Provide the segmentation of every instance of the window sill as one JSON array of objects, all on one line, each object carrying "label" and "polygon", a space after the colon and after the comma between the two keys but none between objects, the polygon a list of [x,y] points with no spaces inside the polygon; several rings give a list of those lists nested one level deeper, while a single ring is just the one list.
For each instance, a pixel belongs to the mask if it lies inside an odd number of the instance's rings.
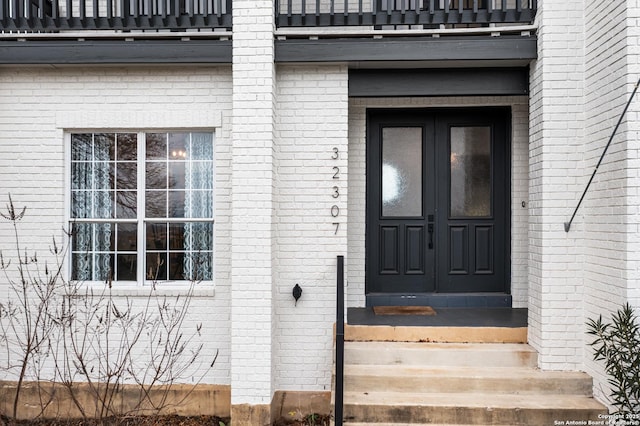
[{"label": "window sill", "polygon": [[[131,283],[120,284],[114,283],[109,293],[115,297],[148,297],[149,295],[163,297],[170,297],[185,296],[189,293],[190,287],[188,284],[182,285],[173,283],[161,284],[157,284],[154,291],[149,285],[142,286]],[[192,297],[197,298],[206,298],[215,296],[215,288],[213,283],[201,283],[194,286],[192,293]],[[94,289],[94,291],[101,291],[104,287],[104,283],[87,283],[87,287]]]}]

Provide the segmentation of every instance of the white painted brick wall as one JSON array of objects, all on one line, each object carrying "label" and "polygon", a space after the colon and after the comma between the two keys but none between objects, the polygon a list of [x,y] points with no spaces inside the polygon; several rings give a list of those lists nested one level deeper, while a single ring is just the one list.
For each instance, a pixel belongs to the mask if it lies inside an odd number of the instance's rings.
[{"label": "white painted brick wall", "polygon": [[[276,386],[277,390],[330,390],[333,353],[333,325],[336,320],[336,256],[347,253],[347,216],[348,182],[351,178],[347,165],[348,156],[348,75],[346,66],[278,66],[277,86],[276,142],[277,150],[276,226],[277,244],[274,280],[277,330],[275,350]],[[291,291],[297,282],[303,289],[302,297],[295,306]],[[335,204],[339,209],[337,216],[332,218],[331,209]],[[339,167],[339,179],[333,179],[334,167]],[[334,186],[338,186],[339,196],[334,198]],[[334,147],[338,149],[338,158],[334,160]],[[333,222],[340,223],[337,233]]]},{"label": "white painted brick wall", "polygon": [[[627,298],[633,306],[640,309],[640,210],[637,206],[640,206],[640,152],[637,147],[640,138],[640,96],[630,106],[625,124],[627,132],[627,191],[628,202],[626,207],[627,211],[627,224],[629,228],[627,251],[628,268],[627,275]],[[626,34],[627,68],[626,73],[627,93],[631,92],[631,85],[636,83],[640,77],[640,0],[628,0],[626,14]]]},{"label": "white painted brick wall", "polygon": [[[638,196],[638,134],[637,113],[640,109],[637,99],[631,106],[612,143],[593,182],[591,190],[585,200],[583,213],[581,217],[585,227],[585,278],[585,318],[595,318],[602,314],[606,319],[627,301],[638,302],[633,293],[638,289],[638,207],[640,200]],[[585,4],[585,149],[584,162],[585,172],[590,174],[611,134],[639,76],[638,59],[639,55],[637,21],[639,6],[635,1],[618,0],[599,4]],[[585,336],[585,363],[587,371],[595,377],[594,393],[602,399],[609,390],[602,366],[592,361],[592,350],[586,346],[591,339]]]},{"label": "white painted brick wall", "polygon": [[274,26],[274,3],[266,0],[235,0],[233,6],[234,33],[233,38],[233,119],[232,144],[232,210],[231,337],[232,360],[231,365],[232,404],[270,404],[273,395],[275,366],[273,362],[275,298],[273,262],[276,243],[274,236],[274,152],[275,75],[273,30]]},{"label": "white painted brick wall", "polygon": [[514,307],[527,307],[528,219],[528,208],[522,208],[522,200],[528,206],[528,109],[526,97],[449,97],[445,98],[371,98],[349,99],[349,208],[348,263],[347,267],[348,285],[348,307],[362,307],[365,303],[365,250],[366,140],[366,108],[398,108],[494,106],[510,106],[512,110],[512,145],[511,172],[512,176],[511,201],[512,223],[511,284]]},{"label": "white painted brick wall", "polygon": [[[640,308],[640,97],[634,102],[568,235],[563,230],[640,72],[640,1],[632,0],[598,2],[538,0],[538,60],[531,65],[531,98],[498,97],[347,99],[347,69],[338,65],[282,66],[276,71],[273,61],[273,3],[268,1],[234,0],[233,72],[227,67],[0,68],[0,205],[10,191],[16,203],[30,208],[21,226],[29,249],[47,253],[51,234],[62,237],[65,191],[64,130],[190,128],[216,129],[216,295],[200,294],[194,301],[189,324],[204,322],[204,334],[210,337],[209,356],[218,348],[221,354],[206,382],[233,384],[233,403],[267,404],[274,390],[323,390],[330,385],[331,343],[335,301],[335,255],[347,253],[347,306],[364,306],[365,193],[366,108],[507,105],[512,107],[512,290],[515,306],[529,306],[529,341],[540,353],[540,366],[549,369],[586,369],[595,376],[598,396],[605,377],[586,346],[584,320],[613,311],[627,299]],[[340,201],[331,198],[333,164],[341,168]],[[341,229],[334,235],[330,208],[339,205]],[[11,238],[6,224],[0,225],[0,249],[6,250]],[[294,308],[290,289],[299,282],[304,296]],[[332,147],[339,147],[340,160],[331,161]],[[6,284],[0,282],[0,294],[6,294]]]},{"label": "white painted brick wall", "polygon": [[576,194],[582,186],[583,102],[583,2],[578,0],[558,2],[544,0],[538,2],[538,59],[531,66],[530,125],[530,192],[529,341],[540,353],[539,363],[542,368],[555,369],[581,369],[583,348],[582,277],[582,247],[578,237],[581,227],[578,222],[573,225],[571,233],[565,234],[562,223],[567,221],[578,198]]},{"label": "white painted brick wall", "polygon": [[[592,350],[588,347],[589,337],[585,336],[585,321],[601,314],[606,318],[628,300],[638,305],[639,238],[638,217],[639,194],[638,103],[632,105],[611,146],[576,217],[569,234],[562,232],[562,223],[569,219],[596,165],[638,77],[640,56],[638,22],[640,7],[637,1],[587,2],[553,2],[546,0],[539,3],[539,59],[532,65],[531,110],[530,190],[532,198],[529,320],[530,342],[540,353],[540,367],[551,369],[586,369],[594,378],[594,392],[599,399],[606,400],[607,386],[602,366],[592,362]],[[567,25],[567,17],[574,17],[572,25]]]},{"label": "white painted brick wall", "polygon": [[[190,329],[202,322],[206,341],[204,357],[211,360],[216,350],[220,351],[215,367],[204,379],[205,383],[229,384],[230,356],[229,326],[230,224],[230,139],[231,73],[228,67],[179,68],[104,67],[100,68],[5,68],[0,70],[0,196],[0,205],[5,206],[10,192],[16,205],[28,207],[27,214],[20,224],[24,245],[31,251],[37,251],[42,260],[48,254],[52,235],[62,239],[62,230],[65,224],[65,154],[64,131],[93,130],[210,129],[215,131],[216,180],[215,185],[215,238],[216,244],[215,291],[200,291],[193,300],[186,325]],[[0,249],[7,256],[13,240],[8,223],[3,220],[0,224]],[[140,288],[136,290],[116,290],[118,295],[132,296],[134,303],[144,302],[138,295],[147,293]],[[0,293],[4,299],[8,291],[6,280],[0,281]],[[183,293],[179,291],[164,293],[169,295]]]}]

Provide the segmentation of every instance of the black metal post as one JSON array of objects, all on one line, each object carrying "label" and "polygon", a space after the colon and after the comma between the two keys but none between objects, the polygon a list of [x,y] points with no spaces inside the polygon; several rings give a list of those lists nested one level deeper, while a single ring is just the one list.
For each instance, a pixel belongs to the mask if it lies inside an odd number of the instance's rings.
[{"label": "black metal post", "polygon": [[334,412],[335,418],[335,426],[343,426],[343,399],[344,385],[343,381],[344,375],[344,256],[337,256],[337,300],[336,323],[336,352],[335,385],[335,408]]}]

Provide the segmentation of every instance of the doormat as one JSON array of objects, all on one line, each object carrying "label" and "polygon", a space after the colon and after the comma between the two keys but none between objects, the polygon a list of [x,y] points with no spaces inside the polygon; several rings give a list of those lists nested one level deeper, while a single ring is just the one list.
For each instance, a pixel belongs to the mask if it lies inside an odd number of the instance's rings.
[{"label": "doormat", "polygon": [[374,306],[373,309],[375,315],[426,315],[424,316],[432,315],[436,315],[436,311],[432,307],[428,306]]}]

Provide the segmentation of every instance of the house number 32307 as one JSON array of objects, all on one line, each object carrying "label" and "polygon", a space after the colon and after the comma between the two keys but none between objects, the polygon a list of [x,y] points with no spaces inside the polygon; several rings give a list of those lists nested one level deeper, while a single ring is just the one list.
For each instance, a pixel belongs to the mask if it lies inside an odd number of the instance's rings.
[{"label": "house number 32307", "polygon": [[[334,184],[332,187],[332,197],[336,203],[332,205],[330,211],[331,216],[335,221],[331,223],[335,227],[334,234],[335,236],[338,233],[340,224],[337,219],[340,215],[340,209],[337,203],[340,197],[340,188],[337,181],[340,180],[340,168],[337,166],[333,166],[332,168]],[[331,160],[338,161],[340,157],[340,153],[338,147],[333,147],[332,150]]]}]

